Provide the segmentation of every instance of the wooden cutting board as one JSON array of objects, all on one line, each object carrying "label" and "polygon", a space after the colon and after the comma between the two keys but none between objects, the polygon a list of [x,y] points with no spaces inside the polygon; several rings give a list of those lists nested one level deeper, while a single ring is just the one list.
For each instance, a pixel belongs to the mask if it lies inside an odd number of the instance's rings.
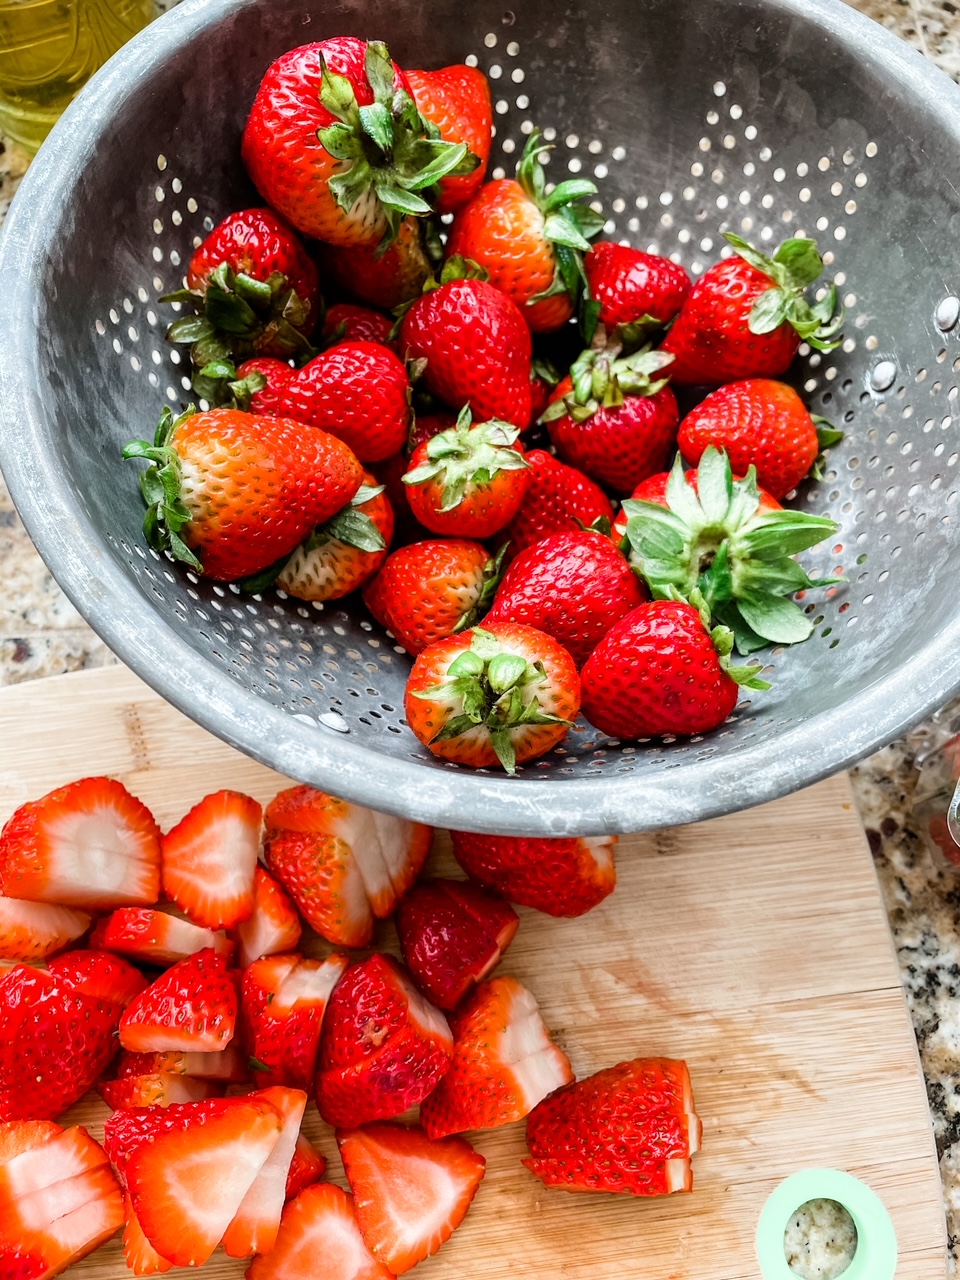
[{"label": "wooden cutting board", "polygon": [[[520,1276],[599,1280],[758,1280],[755,1227],[768,1196],[790,1173],[816,1165],[846,1170],[872,1187],[890,1211],[899,1244],[898,1280],[934,1280],[945,1273],[945,1238],[941,1191],[922,1076],[874,871],[846,778],[842,775],[787,799],[704,824],[621,839],[617,854],[619,884],[615,894],[584,919],[560,921],[520,908],[521,928],[502,969],[528,984],[579,1078],[628,1057],[653,1054],[687,1058],[704,1127],[703,1151],[695,1157],[694,1194],[645,1201],[623,1196],[578,1196],[547,1190],[518,1163],[525,1149],[522,1124],[478,1134],[475,1144],[488,1158],[487,1175],[468,1217],[450,1242],[416,1272],[424,1280],[505,1280]],[[107,668],[0,689],[0,822],[19,804],[78,776],[99,772],[118,776],[168,826],[205,793],[228,785],[267,801],[284,780],[232,750],[183,717],[124,668]],[[93,1280],[126,1276],[116,1240],[75,1269]],[[329,1159],[333,1179],[343,1182],[335,1144],[312,1107],[306,1128]],[[106,1108],[88,1099],[70,1113],[99,1135]],[[205,1270],[210,1280],[241,1276],[244,1267],[217,1255]],[[434,872],[459,875],[441,836],[431,865]],[[395,951],[393,926],[383,925],[377,945]]]}]

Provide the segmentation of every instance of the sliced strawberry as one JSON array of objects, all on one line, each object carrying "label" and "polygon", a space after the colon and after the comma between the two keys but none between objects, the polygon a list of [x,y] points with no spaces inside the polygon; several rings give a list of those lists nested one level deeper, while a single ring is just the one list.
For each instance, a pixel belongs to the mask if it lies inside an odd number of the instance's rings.
[{"label": "sliced strawberry", "polygon": [[263,867],[258,865],[254,874],[254,907],[250,918],[239,925],[237,931],[240,946],[239,963],[244,968],[260,957],[297,950],[301,937],[301,922],[292,901],[280,885]]},{"label": "sliced strawberry", "polygon": [[236,988],[223,958],[209,948],[175,965],[164,973],[129,1006],[120,1022],[120,1043],[125,1049],[136,1052],[190,1051],[215,1052],[225,1048],[234,1034],[237,1012]]},{"label": "sliced strawberry", "polygon": [[159,1254],[179,1266],[200,1266],[211,1256],[283,1131],[283,1119],[275,1107],[262,1096],[185,1104],[172,1119],[176,1127],[164,1126],[162,1121],[125,1156],[124,1173],[132,1204],[144,1234]]},{"label": "sliced strawberry", "polygon": [[500,897],[467,883],[450,880],[423,880],[399,905],[396,922],[403,957],[421,990],[440,1009],[453,1010],[468,991],[491,972],[514,937],[519,926],[519,919],[511,907]]},{"label": "sliced strawberry", "polygon": [[0,1241],[29,1246],[34,1237],[46,1233],[57,1220],[117,1193],[119,1188],[115,1177],[104,1157],[104,1162],[94,1169],[58,1179],[54,1168],[53,1176],[56,1180],[49,1185],[24,1194],[13,1200],[0,1203]]},{"label": "sliced strawberry", "polygon": [[123,1010],[149,985],[147,979],[135,968],[124,960],[105,951],[93,950],[76,950],[50,960],[48,969],[64,987],[81,992],[102,1001],[115,1004]]},{"label": "sliced strawberry", "polygon": [[124,1222],[122,1194],[114,1181],[114,1189],[101,1198],[90,1202],[51,1223],[45,1232],[36,1232],[27,1242],[22,1237],[11,1242],[0,1241],[0,1276],[7,1280],[49,1280],[92,1252],[119,1230]]},{"label": "sliced strawberry", "polygon": [[6,896],[98,911],[129,904],[153,904],[159,893],[160,831],[150,811],[118,782],[101,776],[77,780],[17,809],[0,833],[0,891]]},{"label": "sliced strawberry", "polygon": [[250,917],[254,908],[254,873],[259,852],[262,809],[257,801],[241,793],[223,790],[202,798],[162,840],[162,876],[164,892],[197,924],[213,929],[234,926]]},{"label": "sliced strawberry", "polygon": [[125,1260],[128,1268],[136,1276],[145,1276],[164,1273],[170,1270],[173,1264],[159,1255],[144,1235],[128,1195],[125,1200],[124,1209],[126,1220],[122,1241]]},{"label": "sliced strawberry", "polygon": [[617,836],[549,838],[537,837],[491,836],[454,831],[451,836],[455,858],[470,877],[485,886],[496,890],[512,901],[557,917],[575,917],[589,911],[612,893],[616,885],[614,854]]},{"label": "sliced strawberry", "polygon": [[113,1109],[147,1106],[168,1106],[172,1104],[193,1102],[222,1095],[224,1086],[216,1081],[194,1079],[186,1075],[167,1073],[157,1073],[136,1076],[128,1075],[123,1078],[98,1082],[97,1091],[107,1105]]},{"label": "sliced strawberry", "polygon": [[[35,1197],[79,1176],[87,1174],[109,1164],[106,1152],[82,1126],[73,1126],[49,1137],[11,1157],[0,1166],[0,1205],[6,1206],[24,1198]],[[52,1214],[48,1222],[61,1214]],[[71,1208],[60,1212],[71,1212]]]},{"label": "sliced strawberry", "polygon": [[370,944],[373,932],[373,918],[353,850],[344,840],[317,832],[293,830],[272,830],[268,829],[265,846],[265,857],[271,870],[290,895],[307,924],[335,946],[360,947]]},{"label": "sliced strawberry", "polygon": [[[255,1257],[246,1273],[246,1280],[318,1280],[321,1274],[323,1280],[393,1280],[392,1273],[372,1256],[364,1242],[357,1223],[353,1197],[330,1183],[318,1183],[306,1188],[284,1208],[275,1248],[268,1254]],[[322,1273],[318,1269],[318,1259],[322,1259]]]},{"label": "sliced strawberry", "polygon": [[41,960],[60,950],[80,936],[89,928],[91,920],[89,914],[53,904],[0,897],[0,959],[27,961]]},{"label": "sliced strawberry", "polygon": [[118,1079],[134,1076],[161,1074],[188,1076],[198,1080],[211,1080],[229,1083],[239,1083],[247,1081],[249,1077],[247,1056],[234,1040],[223,1050],[216,1052],[166,1052],[140,1053],[122,1052],[115,1066],[114,1075]]},{"label": "sliced strawberry", "polygon": [[23,1120],[0,1123],[0,1165],[5,1164],[14,1157],[43,1143],[63,1132],[62,1127],[51,1121],[37,1121]]},{"label": "sliced strawberry", "polygon": [[296,955],[265,957],[253,963],[243,975],[242,1012],[248,1044],[263,1085],[283,1085],[312,1095],[322,1021],[331,993],[350,963],[347,957],[335,954],[322,961],[304,959]]},{"label": "sliced strawberry", "polygon": [[462,1222],[484,1175],[485,1159],[460,1137],[431,1141],[421,1128],[381,1121],[356,1129],[337,1132],[337,1140],[347,1179],[353,1192],[359,1228],[371,1253],[397,1276],[436,1252]]},{"label": "sliced strawberry", "polygon": [[497,1127],[523,1118],[547,1095],[574,1078],[567,1057],[551,1041],[534,997],[518,980],[504,976],[482,982],[450,1019],[455,1038],[453,1063],[433,1093],[421,1104],[421,1124],[432,1139],[473,1129]]},{"label": "sliced strawberry", "polygon": [[298,1135],[285,1186],[285,1200],[290,1200],[296,1197],[304,1188],[317,1182],[322,1178],[326,1168],[326,1160],[316,1149],[307,1137],[302,1132]]},{"label": "sliced strawberry", "polygon": [[283,1129],[279,1139],[248,1190],[234,1218],[223,1237],[223,1247],[228,1256],[240,1258],[270,1252],[275,1246],[286,1196],[285,1189],[307,1100],[307,1094],[300,1090],[273,1086],[250,1096],[264,1098],[276,1107],[283,1119]]},{"label": "sliced strawberry", "polygon": [[160,909],[128,907],[118,909],[95,926],[90,940],[92,946],[125,955],[149,964],[161,965],[172,964],[209,947],[228,957],[233,953],[234,945],[224,933],[205,928]]}]

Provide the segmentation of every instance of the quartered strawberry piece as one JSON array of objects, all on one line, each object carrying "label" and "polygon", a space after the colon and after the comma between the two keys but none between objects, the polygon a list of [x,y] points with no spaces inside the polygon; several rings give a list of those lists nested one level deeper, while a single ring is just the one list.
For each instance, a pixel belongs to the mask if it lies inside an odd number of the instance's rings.
[{"label": "quartered strawberry piece", "polygon": [[294,1153],[288,1173],[285,1189],[285,1200],[290,1200],[296,1197],[304,1188],[317,1182],[322,1178],[326,1168],[326,1160],[316,1149],[307,1137],[301,1132],[297,1138]]},{"label": "quartered strawberry piece", "polygon": [[296,955],[265,957],[255,962],[244,972],[242,988],[242,1014],[249,1050],[264,1085],[284,1085],[312,1096],[322,1021],[331,993],[350,963],[347,957],[335,954],[322,961],[305,959]]},{"label": "quartered strawberry piece", "polygon": [[203,797],[162,840],[162,879],[164,891],[195,923],[213,929],[233,926],[249,918],[254,908],[254,873],[259,852],[262,809],[257,801],[241,793],[223,790]]},{"label": "quartered strawberry piece", "polygon": [[684,1061],[653,1058],[625,1061],[561,1090],[538,1104],[527,1120],[527,1140],[531,1155],[522,1162],[547,1185],[572,1191],[621,1192],[636,1195],[655,1195],[692,1190],[691,1156],[699,1149],[702,1127],[695,1110],[688,1068]]},{"label": "quartered strawberry piece", "polygon": [[99,1082],[96,1087],[104,1102],[113,1109],[147,1106],[167,1106],[177,1103],[187,1103],[220,1096],[223,1092],[223,1085],[215,1081],[194,1079],[186,1075],[169,1073],[156,1073],[133,1076],[129,1074],[123,1078]]},{"label": "quartered strawberry piece", "polygon": [[198,1080],[211,1080],[229,1083],[240,1083],[246,1081],[249,1077],[247,1056],[234,1040],[222,1050],[214,1052],[165,1052],[143,1053],[121,1052],[115,1067],[114,1074],[117,1079],[155,1074],[159,1073],[191,1077]]},{"label": "quartered strawberry piece", "polygon": [[465,872],[482,885],[496,890],[512,901],[558,917],[575,917],[587,912],[612,893],[616,885],[614,857],[617,836],[567,838],[491,836],[451,831],[454,855]]},{"label": "quartered strawberry piece", "polygon": [[63,1132],[62,1127],[51,1121],[38,1121],[24,1120],[0,1123],[0,1165],[4,1165],[14,1157],[34,1148]]},{"label": "quartered strawberry piece", "polygon": [[76,1177],[109,1165],[107,1154],[82,1126],[74,1126],[51,1134],[38,1142],[34,1142],[6,1158],[0,1166],[0,1205],[7,1206],[23,1198],[34,1197]]},{"label": "quartered strawberry piece", "polygon": [[119,909],[97,923],[91,935],[91,945],[109,951],[116,952],[148,964],[161,965],[172,964],[209,947],[228,957],[233,953],[234,945],[222,931],[218,932],[197,925],[161,909],[128,907]]},{"label": "quartered strawberry piece", "polygon": [[136,1276],[145,1276],[164,1273],[170,1270],[173,1264],[159,1255],[144,1235],[133,1208],[129,1195],[125,1197],[124,1209],[126,1221],[122,1239],[124,1255],[128,1269]]},{"label": "quartered strawberry piece", "polygon": [[484,1174],[485,1160],[461,1138],[429,1139],[420,1127],[381,1122],[337,1133],[338,1145],[353,1195],[361,1233],[371,1253],[395,1275],[402,1274],[438,1250],[460,1224],[468,1210]]},{"label": "quartered strawberry piece", "polygon": [[155,903],[159,894],[160,831],[150,811],[119,782],[102,776],[77,780],[19,808],[0,831],[0,891],[4,896],[98,911],[108,910],[118,906]]},{"label": "quartered strawberry piece", "polygon": [[246,1273],[246,1280],[318,1280],[318,1259],[322,1259],[323,1280],[393,1280],[392,1273],[370,1253],[359,1230],[352,1197],[331,1183],[318,1183],[306,1188],[284,1208],[276,1244],[271,1253],[255,1257]]},{"label": "quartered strawberry piece", "polygon": [[27,1241],[22,1237],[10,1241],[0,1240],[0,1275],[18,1280],[49,1280],[94,1251],[118,1231],[124,1224],[122,1195],[114,1179],[114,1189],[52,1222],[45,1231],[34,1233]]},{"label": "quartered strawberry piece", "polygon": [[307,1100],[307,1094],[301,1090],[273,1086],[250,1096],[264,1099],[276,1107],[283,1120],[283,1128],[279,1139],[259,1171],[223,1237],[223,1247],[228,1256],[239,1258],[270,1252],[275,1246],[286,1196],[286,1186]]},{"label": "quartered strawberry piece", "polygon": [[468,991],[491,972],[512,940],[520,923],[516,914],[503,899],[467,883],[449,880],[423,880],[411,891],[399,906],[396,922],[403,957],[420,989],[440,1009],[453,1010]]},{"label": "quartered strawberry piece", "polygon": [[52,904],[0,897],[0,960],[16,960],[31,962],[43,959],[61,950],[83,934],[90,926],[91,918],[87,913]]},{"label": "quartered strawberry piece", "polygon": [[501,977],[482,982],[450,1019],[454,1034],[454,1055],[452,1065],[433,1093],[421,1104],[421,1121],[429,1137],[436,1138],[468,1130],[497,1127],[523,1118],[547,1095],[574,1078],[567,1058],[551,1040],[533,995],[514,978]]},{"label": "quartered strawberry piece", "polygon": [[237,1012],[236,989],[224,959],[211,949],[206,949],[175,965],[164,973],[129,1006],[120,1023],[120,1043],[125,1049],[136,1052],[192,1051],[216,1052],[225,1048],[234,1034]]},{"label": "quartered strawberry piece", "polygon": [[299,946],[302,931],[299,917],[291,899],[274,877],[259,864],[254,871],[254,906],[251,916],[236,928],[239,942],[239,963],[244,969],[260,957],[293,951]]},{"label": "quartered strawberry piece", "polygon": [[450,1029],[443,1015],[419,994],[406,972],[390,957],[376,954],[349,968],[330,999],[321,1032],[319,1067],[316,1084],[319,1111],[328,1123],[348,1127],[396,1116],[425,1099],[448,1068],[453,1047]]},{"label": "quartered strawberry piece", "polygon": [[61,985],[124,1009],[149,985],[147,979],[133,966],[124,960],[105,951],[89,949],[73,951],[52,959],[48,965],[48,971],[53,974]]}]

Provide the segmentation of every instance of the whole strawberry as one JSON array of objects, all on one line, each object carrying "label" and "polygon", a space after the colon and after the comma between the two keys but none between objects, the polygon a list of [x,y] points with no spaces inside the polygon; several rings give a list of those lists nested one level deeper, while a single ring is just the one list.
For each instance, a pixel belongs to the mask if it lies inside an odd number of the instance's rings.
[{"label": "whole strawberry", "polygon": [[796,356],[801,340],[822,351],[832,351],[839,343],[844,310],[837,311],[836,286],[830,286],[822,300],[810,305],[803,291],[821,276],[823,265],[815,240],[795,238],[783,242],[771,259],[732,233],[724,233],[736,254],[708,269],[695,284],[660,348],[676,357],[670,375],[677,384],[718,383],[753,377],[777,377],[785,372]]},{"label": "whole strawberry", "polygon": [[435,211],[439,214],[455,212],[470,201],[482,185],[488,164],[492,138],[492,106],[489,82],[480,69],[458,64],[433,71],[409,70],[406,75],[417,106],[423,117],[438,129],[442,141],[466,145],[479,162],[471,174],[441,178]]},{"label": "whole strawberry", "polygon": [[603,733],[625,740],[668,734],[684,736],[708,732],[720,725],[735,708],[740,682],[752,688],[768,688],[752,668],[731,669],[724,663],[733,643],[733,633],[722,627],[709,631],[696,607],[676,600],[656,600],[639,606],[616,624],[596,647],[582,670],[583,715]]},{"label": "whole strawberry", "polygon": [[616,885],[614,854],[617,836],[570,838],[491,836],[452,831],[454,857],[466,873],[478,883],[501,893],[509,900],[556,917],[577,917],[592,909],[612,893]]},{"label": "whole strawberry", "polygon": [[750,379],[723,386],[706,397],[682,421],[678,435],[680,451],[687,462],[695,466],[708,446],[725,450],[735,473],[743,475],[751,465],[755,467],[758,483],[774,498],[781,499],[792,490],[810,473],[823,447],[842,439],[842,433],[817,429],[825,420],[812,417],[795,390],[787,384],[767,379]]},{"label": "whole strawberry", "polygon": [[555,533],[572,531],[604,520],[613,521],[613,509],[608,498],[595,482],[581,471],[568,465],[544,450],[536,449],[525,454],[530,467],[530,480],[522,506],[515,517],[500,533],[498,541],[506,543],[508,556],[518,554],[525,548]]},{"label": "whole strawberry", "polygon": [[298,422],[221,408],[198,414],[191,409],[175,420],[169,408],[164,408],[153,444],[137,440],[125,446],[123,457],[143,459],[151,464],[140,476],[140,487],[148,508],[143,524],[147,543],[217,580],[229,581],[255,574],[290,552],[317,526],[339,511],[358,490],[363,473],[359,461],[344,443],[322,430],[308,431]]},{"label": "whole strawberry", "polygon": [[590,249],[589,238],[600,231],[605,219],[582,201],[598,192],[594,183],[585,179],[565,179],[548,194],[542,158],[551,148],[534,131],[527,141],[517,168],[517,179],[502,179],[486,184],[456,218],[450,230],[447,252],[478,264],[486,271],[489,281],[516,302],[532,332],[558,330],[572,317],[581,293],[584,277],[582,253]]},{"label": "whole strawberry", "polygon": [[474,423],[468,406],[461,412],[455,427],[442,431],[415,448],[403,480],[413,516],[426,528],[435,533],[485,539],[500,530],[519,510],[529,482],[528,468],[519,439],[519,429],[509,423],[496,420]]},{"label": "whole strawberry", "polygon": [[620,549],[604,534],[588,530],[557,533],[523,550],[508,567],[484,625],[505,619],[537,628],[561,642],[580,667],[613,624],[642,603],[648,596]]},{"label": "whole strawberry", "polygon": [[433,211],[436,195],[435,184],[446,175],[472,172],[478,165],[465,143],[443,142],[436,127],[424,120],[417,109],[406,78],[391,60],[385,45],[349,37],[336,37],[288,51],[271,64],[262,80],[244,130],[242,153],[248,172],[267,202],[303,233],[339,246],[370,245],[394,239],[405,214],[426,215]]},{"label": "whole strawberry", "polygon": [[645,351],[618,359],[613,352],[588,350],[578,359],[569,376],[558,387],[542,420],[548,423],[551,440],[564,460],[621,494],[632,490],[640,481],[666,467],[675,444],[679,417],[677,402],[665,379],[651,381],[652,377],[670,364],[670,357],[659,352]]},{"label": "whole strawberry", "polygon": [[597,321],[610,331],[622,326],[636,326],[647,329],[663,328],[676,316],[690,292],[691,282],[684,268],[665,257],[648,253],[610,241],[600,241],[584,256],[584,267]]},{"label": "whole strawberry", "polygon": [[374,307],[392,310],[419,296],[432,270],[424,240],[423,219],[408,216],[400,223],[395,240],[383,253],[376,245],[336,246],[319,246],[319,257],[325,278],[334,282],[340,290]]},{"label": "whole strawberry", "polygon": [[414,657],[432,643],[470,627],[481,619],[493,598],[499,578],[500,557],[493,559],[484,547],[475,542],[453,538],[416,542],[390,553],[376,577],[364,588],[364,603],[379,623],[392,632],[398,643]]},{"label": "whole strawberry", "polygon": [[407,684],[404,709],[413,734],[434,754],[456,762],[484,768],[498,763],[510,774],[518,764],[545,754],[565,736],[580,707],[580,683],[575,664],[565,649],[550,637],[534,628],[511,622],[497,622],[489,630],[477,627],[429,645],[417,658]]},{"label": "whole strawberry", "polygon": [[346,303],[337,303],[327,308],[322,331],[322,335],[325,345],[331,346],[343,341],[361,341],[378,343],[392,347],[391,337],[392,321],[380,312],[369,307]]},{"label": "whole strawberry", "polygon": [[530,331],[517,305],[498,289],[484,280],[456,277],[466,267],[452,258],[445,266],[440,286],[424,294],[408,309],[402,321],[399,338],[400,351],[405,357],[428,360],[421,380],[426,389],[455,410],[468,404],[478,421],[501,419],[525,429],[530,421],[532,349]]}]

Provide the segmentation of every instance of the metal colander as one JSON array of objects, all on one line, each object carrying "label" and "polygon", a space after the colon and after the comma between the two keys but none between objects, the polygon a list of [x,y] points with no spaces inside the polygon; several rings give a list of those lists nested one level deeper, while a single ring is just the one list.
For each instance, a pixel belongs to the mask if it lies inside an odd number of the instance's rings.
[{"label": "metal colander", "polygon": [[[21,515],[50,568],[87,620],[137,673],[206,728],[280,771],[374,807],[464,829],[540,834],[641,830],[730,811],[792,790],[864,756],[960,688],[960,482],[960,357],[957,247],[960,211],[960,90],[913,52],[838,0],[525,0],[513,11],[491,0],[187,0],[114,57],[66,115],[29,171],[9,216],[0,262],[2,466]],[[343,32],[385,39],[400,65],[435,67],[464,59],[489,75],[495,103],[494,177],[509,171],[535,125],[555,144],[547,176],[590,175],[599,187],[607,235],[678,259],[696,276],[723,251],[725,228],[770,248],[787,235],[816,234],[848,309],[845,344],[827,356],[802,349],[796,379],[812,408],[846,430],[822,481],[802,488],[800,508],[833,516],[842,527],[834,542],[803,557],[813,576],[843,573],[847,582],[802,602],[816,626],[807,644],[761,654],[772,690],[744,697],[729,723],[705,738],[620,745],[580,722],[558,749],[510,777],[436,762],[406,728],[401,709],[409,660],[357,604],[310,607],[272,592],[253,599],[196,578],[145,548],[134,466],[119,462],[122,442],[151,430],[162,404],[190,401],[187,369],[162,336],[172,313],[156,299],[179,285],[192,249],[225,213],[257,201],[239,162],[240,129],[263,70],[285,48]]]}]

